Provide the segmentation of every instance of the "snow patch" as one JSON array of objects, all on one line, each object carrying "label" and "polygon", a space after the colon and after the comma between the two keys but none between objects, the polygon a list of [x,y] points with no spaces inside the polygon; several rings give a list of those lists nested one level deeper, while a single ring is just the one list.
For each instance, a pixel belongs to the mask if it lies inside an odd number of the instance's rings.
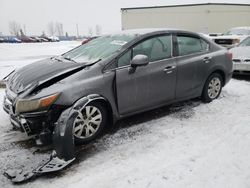
[{"label": "snow patch", "polygon": [[[93,187],[97,188],[124,187],[171,187],[214,188],[231,187],[242,188],[250,186],[250,131],[249,120],[250,102],[249,98],[250,92],[250,85],[248,81],[232,79],[223,89],[220,98],[208,104],[204,104],[197,99],[179,103],[127,118],[117,124],[117,128],[113,129],[101,138],[94,142],[78,148],[78,157],[77,162],[66,170],[56,174],[39,178],[35,181],[20,185],[19,187],[29,188],[38,187],[42,188],[59,187]],[[34,145],[33,141],[29,140],[21,133],[13,131],[7,115],[0,106],[0,167],[0,187],[10,187],[14,186],[1,174],[8,168],[23,168],[28,169],[39,164],[43,160],[47,160],[51,151],[49,147],[39,148]],[[28,45],[20,47],[12,47],[19,52],[9,56],[7,50],[0,55],[0,62],[12,62],[14,66],[22,62],[21,57],[25,48],[30,49],[33,57],[47,54],[41,48]],[[0,88],[0,104],[2,104],[4,90]],[[52,43],[59,48],[70,48],[62,47],[62,43]],[[30,59],[24,57],[25,63]],[[3,45],[1,47],[12,49]]]}]

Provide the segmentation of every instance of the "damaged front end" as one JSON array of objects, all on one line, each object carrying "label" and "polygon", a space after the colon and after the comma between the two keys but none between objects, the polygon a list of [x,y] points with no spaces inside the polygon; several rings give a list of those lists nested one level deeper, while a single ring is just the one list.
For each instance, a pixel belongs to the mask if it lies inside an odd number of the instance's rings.
[{"label": "damaged front end", "polygon": [[53,134],[53,141],[54,149],[51,155],[49,160],[43,164],[36,167],[35,167],[29,171],[24,171],[19,169],[17,170],[6,170],[4,174],[7,177],[14,183],[21,183],[35,178],[44,174],[59,171],[63,169],[72,163],[75,159],[75,149],[74,138],[72,134],[73,125],[72,120],[75,114],[74,114],[72,110],[68,109],[61,114],[61,115],[59,119],[56,123]]},{"label": "damaged front end", "polygon": [[36,167],[28,172],[20,170],[6,170],[4,174],[15,183],[21,183],[46,173],[49,173],[61,170],[71,164],[75,159],[75,148],[74,137],[72,133],[73,127],[72,121],[77,114],[77,106],[69,107],[61,105],[53,105],[61,93],[56,93],[37,99],[30,100],[29,96],[45,88],[50,86],[71,75],[83,69],[86,66],[74,66],[72,67],[68,66],[62,72],[61,68],[53,71],[54,75],[32,83],[23,83],[19,80],[25,80],[18,74],[13,73],[7,81],[6,95],[4,99],[3,109],[9,114],[12,125],[16,128],[24,132],[29,136],[35,136],[37,140],[37,144],[49,144],[53,142],[54,148],[49,161],[40,166]]},{"label": "damaged front end", "polygon": [[40,176],[44,174],[56,172],[64,169],[70,165],[76,159],[75,152],[75,148],[74,135],[72,134],[73,130],[74,120],[78,114],[80,109],[84,107],[93,100],[104,99],[98,95],[90,95],[77,101],[74,106],[67,109],[62,112],[58,120],[55,124],[53,135],[53,143],[54,149],[51,155],[50,160],[39,166],[30,171],[14,170],[9,170],[5,171],[4,175],[10,179],[14,183],[21,183],[35,178]]}]

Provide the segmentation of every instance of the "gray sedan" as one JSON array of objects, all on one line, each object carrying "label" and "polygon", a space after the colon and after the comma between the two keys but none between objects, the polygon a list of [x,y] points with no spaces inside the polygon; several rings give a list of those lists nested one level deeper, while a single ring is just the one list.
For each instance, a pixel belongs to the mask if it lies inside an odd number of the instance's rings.
[{"label": "gray sedan", "polygon": [[228,51],[206,38],[196,33],[174,29],[149,29],[126,31],[100,37],[76,48],[60,56],[47,59],[26,66],[12,73],[7,80],[7,85],[4,108],[9,115],[13,125],[30,135],[36,134],[42,143],[47,143],[52,137],[57,155],[69,161],[73,156],[74,143],[85,143],[94,139],[102,133],[105,128],[120,119],[145,111],[157,108],[168,104],[193,98],[199,97],[205,102],[210,102],[219,97],[222,88],[230,79],[232,75],[232,56]]},{"label": "gray sedan", "polygon": [[248,37],[240,43],[237,47],[231,49],[230,51],[232,52],[233,56],[233,65],[234,73],[237,74],[250,74],[250,37]]}]

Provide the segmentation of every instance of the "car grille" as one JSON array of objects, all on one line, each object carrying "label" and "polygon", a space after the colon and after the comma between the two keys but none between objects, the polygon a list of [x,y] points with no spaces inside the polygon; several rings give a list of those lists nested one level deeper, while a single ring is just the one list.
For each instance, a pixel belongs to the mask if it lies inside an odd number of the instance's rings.
[{"label": "car grille", "polygon": [[232,45],[233,44],[233,40],[231,39],[215,39],[214,42],[221,45]]}]

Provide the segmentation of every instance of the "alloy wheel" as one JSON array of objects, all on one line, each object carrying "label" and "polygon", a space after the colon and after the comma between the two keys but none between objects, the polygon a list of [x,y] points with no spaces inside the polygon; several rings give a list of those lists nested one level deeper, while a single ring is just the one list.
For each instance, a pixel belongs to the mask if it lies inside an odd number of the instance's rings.
[{"label": "alloy wheel", "polygon": [[73,132],[75,137],[82,139],[85,139],[90,137],[94,135],[98,130],[101,124],[102,120],[102,114],[100,110],[97,107],[93,106],[89,105],[91,106],[87,106],[81,110],[78,111],[78,116],[75,118],[74,123],[74,127]]},{"label": "alloy wheel", "polygon": [[221,82],[219,78],[218,77],[214,77],[209,83],[208,88],[208,96],[212,99],[216,99],[214,98],[218,97],[219,94],[221,89]]}]

